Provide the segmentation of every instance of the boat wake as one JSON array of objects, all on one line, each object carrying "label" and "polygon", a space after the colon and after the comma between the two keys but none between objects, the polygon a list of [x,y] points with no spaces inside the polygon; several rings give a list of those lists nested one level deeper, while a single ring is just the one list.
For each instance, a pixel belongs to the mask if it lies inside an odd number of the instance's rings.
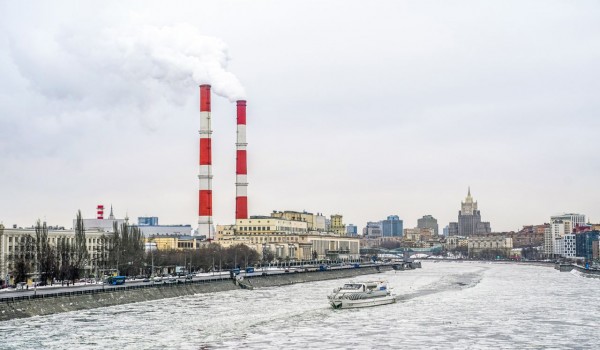
[{"label": "boat wake", "polygon": [[600,275],[584,273],[579,271],[575,269],[574,269],[570,271],[571,274],[581,278],[593,278],[600,279]]},{"label": "boat wake", "polygon": [[396,300],[399,302],[406,301],[416,298],[433,294],[450,291],[461,290],[474,287],[479,284],[483,277],[483,274],[488,268],[481,268],[480,270],[461,274],[447,275],[437,281],[422,287],[417,291],[396,296]]}]

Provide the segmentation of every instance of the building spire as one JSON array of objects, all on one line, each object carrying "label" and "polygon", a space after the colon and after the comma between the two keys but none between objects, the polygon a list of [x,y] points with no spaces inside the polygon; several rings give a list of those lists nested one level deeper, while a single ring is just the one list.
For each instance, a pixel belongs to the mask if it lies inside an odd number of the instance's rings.
[{"label": "building spire", "polygon": [[111,203],[111,206],[109,218],[110,220],[114,220],[115,219],[113,213],[113,208]]},{"label": "building spire", "polygon": [[470,190],[470,186],[468,186],[468,194],[469,198],[471,195]]}]

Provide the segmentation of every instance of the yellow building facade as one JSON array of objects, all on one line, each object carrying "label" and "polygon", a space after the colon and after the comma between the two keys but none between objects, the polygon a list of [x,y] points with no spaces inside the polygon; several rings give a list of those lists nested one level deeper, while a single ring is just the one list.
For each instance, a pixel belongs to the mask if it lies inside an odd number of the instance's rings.
[{"label": "yellow building facade", "polygon": [[313,231],[326,231],[326,223],[325,216],[319,214],[315,214],[304,211],[303,212],[291,211],[273,211],[270,217],[277,218],[292,221],[302,221],[307,223],[308,230]]},{"label": "yellow building facade", "polygon": [[342,236],[346,235],[346,228],[344,224],[343,223],[343,216],[338,214],[334,215],[331,215],[330,223],[330,227],[331,231],[340,236]]},{"label": "yellow building facade", "polygon": [[174,250],[195,249],[199,248],[207,242],[199,240],[192,236],[163,235],[157,235],[144,238],[145,243],[153,243],[157,250]]}]

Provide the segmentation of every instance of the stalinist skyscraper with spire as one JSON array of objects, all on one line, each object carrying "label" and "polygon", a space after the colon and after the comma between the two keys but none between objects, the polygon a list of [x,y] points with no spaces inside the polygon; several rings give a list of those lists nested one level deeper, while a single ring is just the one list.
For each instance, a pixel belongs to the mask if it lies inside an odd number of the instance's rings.
[{"label": "stalinist skyscraper with spire", "polygon": [[481,215],[476,201],[474,201],[471,195],[469,186],[467,197],[464,202],[461,202],[461,209],[458,215],[458,222],[451,222],[449,225],[449,234],[452,235],[466,236],[467,237],[472,235],[490,233],[491,231],[490,222],[481,222]]}]

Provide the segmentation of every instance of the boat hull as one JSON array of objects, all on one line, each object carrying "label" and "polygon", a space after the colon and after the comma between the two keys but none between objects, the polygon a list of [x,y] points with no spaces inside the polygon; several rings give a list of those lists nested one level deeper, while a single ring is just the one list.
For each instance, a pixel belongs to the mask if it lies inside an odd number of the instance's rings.
[{"label": "boat hull", "polygon": [[331,306],[335,309],[344,309],[357,308],[370,307],[389,304],[397,302],[395,296],[385,296],[383,297],[371,298],[354,300],[346,299],[336,299],[330,300]]}]

